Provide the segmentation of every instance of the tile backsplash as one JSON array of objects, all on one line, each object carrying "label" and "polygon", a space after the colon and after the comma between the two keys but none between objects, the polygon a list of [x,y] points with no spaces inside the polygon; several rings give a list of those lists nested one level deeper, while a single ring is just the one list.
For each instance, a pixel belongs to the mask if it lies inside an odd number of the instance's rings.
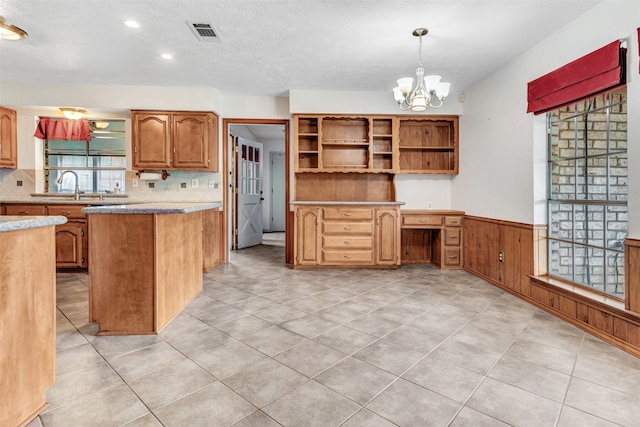
[{"label": "tile backsplash", "polygon": [[[128,200],[144,202],[155,201],[198,202],[222,201],[222,189],[221,174],[197,171],[169,171],[170,175],[166,180],[158,180],[150,181],[140,180],[135,171],[126,171],[125,194],[129,195]],[[0,200],[22,199],[29,198],[32,193],[41,193],[44,189],[43,172],[31,169],[0,169]],[[138,179],[138,187],[133,186],[133,179]],[[197,179],[197,187],[192,186]],[[149,183],[153,183],[153,188],[149,188]]]}]

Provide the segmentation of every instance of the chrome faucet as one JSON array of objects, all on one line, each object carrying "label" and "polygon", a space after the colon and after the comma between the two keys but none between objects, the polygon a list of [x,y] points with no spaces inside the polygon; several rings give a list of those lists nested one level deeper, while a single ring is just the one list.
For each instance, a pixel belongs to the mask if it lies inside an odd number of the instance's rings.
[{"label": "chrome faucet", "polygon": [[75,179],[74,199],[76,200],[80,200],[80,194],[85,193],[82,191],[80,191],[79,186],[79,182],[77,173],[73,171],[67,170],[61,173],[56,181],[59,184],[61,184],[64,176],[65,174],[70,173],[74,175]]}]

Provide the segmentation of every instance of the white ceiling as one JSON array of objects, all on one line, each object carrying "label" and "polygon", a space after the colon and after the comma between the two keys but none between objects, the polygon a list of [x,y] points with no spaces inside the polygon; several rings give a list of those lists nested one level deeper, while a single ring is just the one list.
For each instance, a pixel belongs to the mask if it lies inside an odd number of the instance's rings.
[{"label": "white ceiling", "polygon": [[[286,95],[289,90],[329,90],[390,91],[398,77],[414,76],[417,63],[418,40],[410,34],[416,27],[428,27],[431,33],[424,39],[423,56],[427,74],[441,74],[444,80],[452,83],[451,93],[461,92],[497,67],[515,57],[598,3],[592,0],[239,0],[0,0],[0,15],[29,33],[28,39],[17,42],[0,41],[0,82],[70,83],[215,87],[224,95]],[[221,37],[220,41],[207,43],[197,40],[185,21],[212,23]],[[133,29],[122,25],[125,19],[139,20],[141,28]],[[172,53],[174,60],[163,60],[159,56],[163,52]]]}]

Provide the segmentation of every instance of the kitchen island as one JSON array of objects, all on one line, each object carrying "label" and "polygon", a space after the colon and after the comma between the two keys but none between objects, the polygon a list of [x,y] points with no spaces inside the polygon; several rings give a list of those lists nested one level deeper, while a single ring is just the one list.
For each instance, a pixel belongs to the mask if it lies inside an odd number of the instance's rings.
[{"label": "kitchen island", "polygon": [[46,407],[45,392],[55,381],[55,348],[56,343],[55,328],[56,321],[55,300],[56,277],[55,262],[55,226],[66,222],[66,218],[59,216],[0,216],[0,426],[12,426],[25,425],[39,414]]},{"label": "kitchen island", "polygon": [[153,203],[88,207],[82,210],[87,216],[90,230],[89,251],[89,321],[99,323],[98,335],[150,334],[159,333],[202,289],[203,243],[203,212],[221,207],[221,203]]}]

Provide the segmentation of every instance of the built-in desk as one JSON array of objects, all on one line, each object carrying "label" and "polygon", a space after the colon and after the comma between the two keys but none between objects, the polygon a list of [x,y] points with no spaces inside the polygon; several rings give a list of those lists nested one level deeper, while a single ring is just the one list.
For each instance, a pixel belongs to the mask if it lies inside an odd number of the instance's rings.
[{"label": "built-in desk", "polygon": [[464,212],[452,210],[419,210],[401,209],[401,264],[420,263],[431,263],[442,269],[460,269],[463,265],[462,255],[463,235],[462,229]]}]

